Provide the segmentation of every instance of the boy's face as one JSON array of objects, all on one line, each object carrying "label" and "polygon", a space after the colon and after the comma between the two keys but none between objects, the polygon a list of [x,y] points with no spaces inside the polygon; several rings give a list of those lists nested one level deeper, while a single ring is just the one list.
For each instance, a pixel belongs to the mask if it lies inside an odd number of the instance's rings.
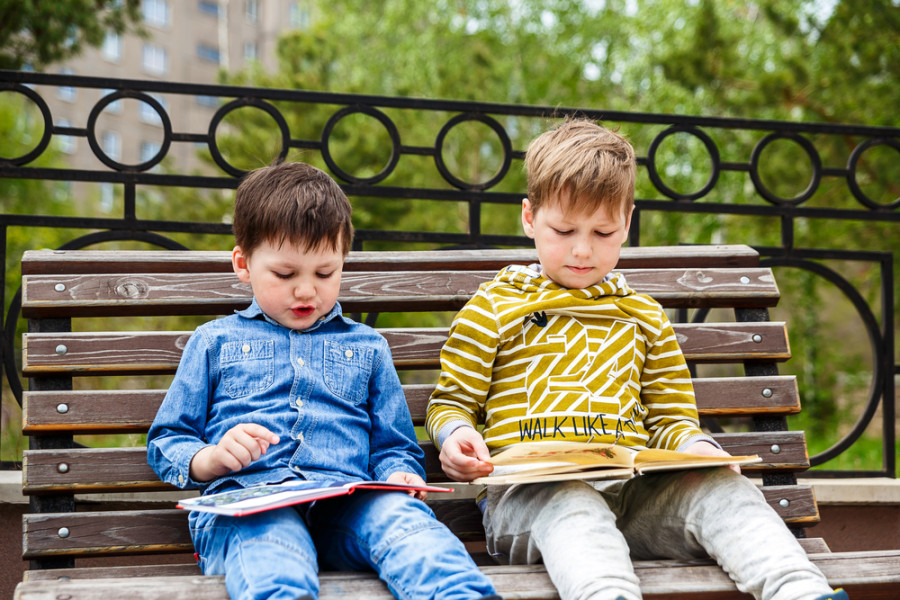
[{"label": "boy's face", "polygon": [[525,234],[534,240],[544,275],[563,287],[581,289],[599,283],[617,264],[622,244],[626,241],[632,212],[612,214],[603,206],[592,212],[576,212],[568,209],[569,203],[566,198],[554,197],[543,203],[536,214],[532,209],[531,204],[527,198],[523,200],[522,219]]},{"label": "boy's face", "polygon": [[299,330],[306,329],[331,311],[339,296],[344,257],[342,252],[323,246],[308,251],[285,243],[277,248],[267,241],[255,248],[250,256],[246,256],[239,246],[233,250],[233,268],[241,281],[250,284],[258,304],[265,314],[287,328]]}]

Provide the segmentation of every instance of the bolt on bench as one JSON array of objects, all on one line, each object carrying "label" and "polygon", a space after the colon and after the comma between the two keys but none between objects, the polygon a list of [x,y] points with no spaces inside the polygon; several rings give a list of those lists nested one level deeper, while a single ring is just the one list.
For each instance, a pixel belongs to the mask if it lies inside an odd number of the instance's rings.
[{"label": "bolt on bench", "polygon": [[[23,372],[30,380],[23,407],[23,432],[31,437],[23,468],[24,493],[30,496],[30,511],[23,519],[23,556],[31,567],[16,590],[16,600],[158,599],[223,600],[227,597],[221,577],[203,577],[189,558],[193,551],[187,527],[187,512],[174,508],[173,488],[160,482],[146,463],[146,447],[83,447],[72,436],[91,434],[95,440],[146,432],[164,395],[157,376],[173,374],[190,331],[159,329],[160,316],[219,316],[248,305],[252,293],[232,272],[229,252],[190,251],[27,251],[23,259],[23,314],[30,322],[23,346]],[[768,309],[780,300],[771,269],[760,267],[758,254],[746,245],[624,248],[619,265],[633,289],[649,294],[683,318],[693,309],[728,315],[716,322],[675,323],[676,332],[691,369],[711,363],[742,364],[744,375],[693,378],[701,417],[715,429],[715,419],[737,419],[750,424],[747,431],[713,434],[732,454],[759,454],[764,460],[743,470],[758,480],[765,495],[835,586],[844,586],[854,598],[900,598],[900,552],[831,553],[821,539],[806,538],[804,530],[820,520],[812,488],[796,484],[795,474],[810,467],[803,431],[787,431],[786,416],[801,410],[795,377],[778,375],[777,364],[791,356],[785,324],[768,321]],[[389,340],[397,370],[423,382],[404,385],[414,424],[422,425],[452,313],[504,265],[536,262],[534,250],[451,250],[350,253],[344,272],[340,300],[345,314],[364,316]],[[466,485],[455,484],[454,497],[429,499],[437,515],[462,539],[505,597],[553,598],[558,596],[541,566],[495,566],[485,554],[480,516]],[[704,600],[744,597],[713,561],[657,561],[636,562],[645,598]],[[385,587],[369,573],[322,573],[322,598],[391,598]],[[429,483],[447,482],[432,444],[423,438]],[[82,566],[82,559],[132,555],[128,566]],[[390,313],[403,313],[404,327],[383,325],[398,318]]]}]

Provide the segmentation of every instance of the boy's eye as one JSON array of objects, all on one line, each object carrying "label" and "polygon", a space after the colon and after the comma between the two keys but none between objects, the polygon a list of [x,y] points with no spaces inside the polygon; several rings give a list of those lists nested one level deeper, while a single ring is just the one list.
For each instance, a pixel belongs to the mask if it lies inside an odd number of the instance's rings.
[{"label": "boy's eye", "polygon": [[335,273],[333,272],[324,273],[318,272],[317,271],[316,276],[321,279],[327,279],[331,277]]},{"label": "boy's eye", "polygon": [[291,273],[273,272],[276,277],[280,279],[289,279],[294,275]]},{"label": "boy's eye", "polygon": [[555,233],[561,236],[565,236],[571,234],[573,230],[564,230],[556,229],[554,228]]},{"label": "boy's eye", "polygon": [[604,238],[609,237],[613,235],[613,232],[606,232],[596,231],[595,233],[599,236]]}]

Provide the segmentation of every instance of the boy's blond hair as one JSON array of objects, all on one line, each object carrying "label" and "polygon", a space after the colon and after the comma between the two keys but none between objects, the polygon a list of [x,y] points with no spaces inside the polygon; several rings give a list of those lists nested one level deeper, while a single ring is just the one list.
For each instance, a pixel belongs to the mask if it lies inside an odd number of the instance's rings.
[{"label": "boy's blond hair", "polygon": [[338,184],[326,173],[305,163],[282,163],[256,169],[247,175],[237,189],[234,211],[233,228],[236,243],[247,257],[264,241],[278,247],[285,243],[308,250],[326,247],[342,252],[346,256],[350,249],[353,237],[350,203]]},{"label": "boy's blond hair", "polygon": [[535,213],[546,200],[557,199],[567,202],[566,208],[578,212],[593,212],[603,205],[611,212],[617,208],[629,215],[634,205],[636,162],[633,148],[626,138],[589,119],[568,119],[557,127],[544,133],[531,142],[525,154],[528,198]]}]

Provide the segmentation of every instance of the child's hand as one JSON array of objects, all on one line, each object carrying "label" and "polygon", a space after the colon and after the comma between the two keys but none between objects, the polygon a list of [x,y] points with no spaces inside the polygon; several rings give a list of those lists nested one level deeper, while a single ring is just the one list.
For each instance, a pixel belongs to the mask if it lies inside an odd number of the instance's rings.
[{"label": "child's hand", "polygon": [[[684,451],[685,453],[715,457],[727,457],[732,456],[724,450],[720,449],[706,441],[698,441],[687,447]],[[739,474],[741,473],[740,465],[730,465],[729,468]]]},{"label": "child's hand", "polygon": [[444,441],[440,454],[440,459],[443,470],[452,480],[467,482],[476,478],[489,475],[493,470],[493,465],[487,462],[490,458],[490,453],[480,433],[472,427],[464,426],[458,428]]},{"label": "child's hand", "polygon": [[252,423],[243,423],[235,426],[226,432],[222,439],[214,446],[207,446],[196,453],[190,462],[190,475],[194,480],[204,482],[231,472],[236,472],[249,465],[267,452],[269,446],[279,443],[279,438],[265,427]]},{"label": "child's hand", "polygon": [[[392,473],[386,480],[388,483],[398,483],[424,486],[426,483],[421,477],[413,473],[400,471]],[[412,490],[407,493],[416,498],[424,501],[427,497],[427,492],[423,491],[416,491]]]}]

